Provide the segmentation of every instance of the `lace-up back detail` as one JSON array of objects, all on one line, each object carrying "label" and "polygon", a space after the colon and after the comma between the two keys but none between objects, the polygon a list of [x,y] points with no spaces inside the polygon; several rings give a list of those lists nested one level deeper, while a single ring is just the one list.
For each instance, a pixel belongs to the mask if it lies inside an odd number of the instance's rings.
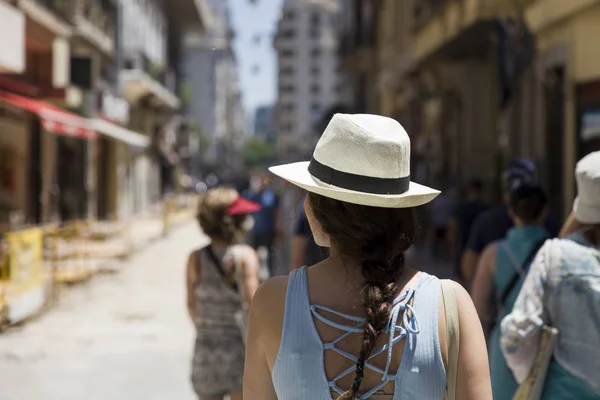
[{"label": "lace-up back detail", "polygon": [[[338,384],[342,380],[353,377],[357,361],[357,354],[350,353],[346,341],[356,336],[361,336],[366,319],[342,313],[321,305],[311,305],[309,301],[306,267],[290,274],[286,301],[284,323],[279,351],[272,375],[275,388],[279,400],[332,399],[343,393],[347,387]],[[424,400],[443,400],[445,388],[445,374],[439,346],[437,314],[440,290],[440,284],[436,277],[421,273],[419,286],[404,291],[394,302],[387,328],[380,337],[381,342],[363,366],[381,377],[376,383],[364,384],[356,399],[362,400],[378,398],[383,389],[394,387],[393,394],[385,397],[392,400],[418,398]],[[325,371],[325,360],[327,353],[335,353],[340,362],[346,360],[344,366],[350,361],[351,365],[329,380]],[[335,339],[333,334],[322,335],[333,340],[322,339],[317,328],[317,321],[340,332]],[[405,349],[398,367],[394,365],[393,348],[402,341]],[[328,318],[327,314],[335,315],[335,320]],[[359,347],[352,346],[352,351],[357,352]]]}]

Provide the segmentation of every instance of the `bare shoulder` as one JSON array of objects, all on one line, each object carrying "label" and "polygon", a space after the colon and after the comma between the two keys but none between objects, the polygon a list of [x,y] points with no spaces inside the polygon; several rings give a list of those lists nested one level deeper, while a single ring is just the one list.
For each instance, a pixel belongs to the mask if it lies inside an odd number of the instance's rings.
[{"label": "bare shoulder", "polygon": [[268,364],[272,368],[278,353],[282,335],[282,330],[284,322],[286,297],[288,280],[287,276],[275,277],[264,282],[258,289],[251,304],[250,317],[250,325],[249,330],[254,332],[258,341],[261,343],[264,348]]},{"label": "bare shoulder", "polygon": [[255,294],[252,307],[263,311],[268,309],[271,312],[281,307],[282,311],[285,307],[285,300],[289,276],[281,276],[277,277],[271,278],[262,283]]}]

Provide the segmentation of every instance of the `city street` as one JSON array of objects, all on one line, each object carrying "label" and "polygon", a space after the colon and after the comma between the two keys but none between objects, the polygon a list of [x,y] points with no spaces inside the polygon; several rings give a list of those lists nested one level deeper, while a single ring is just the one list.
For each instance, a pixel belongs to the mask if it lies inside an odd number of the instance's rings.
[{"label": "city street", "polygon": [[205,242],[195,223],[189,223],[172,232],[167,239],[156,241],[123,265],[118,273],[97,276],[87,284],[63,290],[61,301],[55,308],[34,320],[0,335],[0,400],[134,400],[195,399],[188,381],[190,357],[194,331],[187,317],[184,296],[184,274],[186,258],[191,250]]}]

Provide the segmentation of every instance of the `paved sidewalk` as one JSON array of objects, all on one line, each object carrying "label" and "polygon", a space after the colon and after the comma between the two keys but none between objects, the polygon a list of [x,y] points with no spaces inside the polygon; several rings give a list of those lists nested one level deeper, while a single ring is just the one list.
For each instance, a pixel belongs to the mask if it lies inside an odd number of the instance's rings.
[{"label": "paved sidewalk", "polygon": [[55,308],[20,328],[16,328],[0,335],[0,400],[195,400],[194,395],[188,382],[190,358],[193,341],[193,327],[188,320],[184,300],[185,265],[189,252],[205,243],[207,239],[201,235],[195,223],[189,223],[178,229],[174,229],[168,238],[156,242],[121,265],[119,274],[100,274],[88,283],[64,290],[62,299]]}]

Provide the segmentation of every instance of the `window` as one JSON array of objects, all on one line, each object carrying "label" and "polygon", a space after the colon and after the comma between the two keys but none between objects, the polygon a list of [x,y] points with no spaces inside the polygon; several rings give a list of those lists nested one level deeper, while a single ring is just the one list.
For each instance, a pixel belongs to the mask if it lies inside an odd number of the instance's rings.
[{"label": "window", "polygon": [[313,94],[319,94],[320,92],[320,86],[316,84],[312,84],[310,90],[312,95]]},{"label": "window", "polygon": [[313,48],[315,49],[311,50],[311,57],[316,58],[318,58],[321,54],[321,49],[317,48]]},{"label": "window", "polygon": [[314,29],[314,28],[310,30],[310,38],[313,39],[319,39],[320,37],[320,33],[319,29]]},{"label": "window", "polygon": [[287,29],[289,30],[282,31],[281,36],[282,38],[291,39],[295,37],[296,33],[294,29]]},{"label": "window", "polygon": [[284,58],[289,57],[293,57],[295,53],[294,50],[288,49],[287,50],[283,50],[280,52],[280,56]]},{"label": "window", "polygon": [[282,85],[280,88],[280,92],[283,93],[294,93],[295,91],[295,87],[292,85]]},{"label": "window", "polygon": [[284,67],[279,70],[279,72],[280,74],[285,76],[288,75],[292,75],[294,72],[294,68],[290,66],[291,67]]},{"label": "window", "polygon": [[320,104],[316,103],[313,103],[311,106],[311,113],[319,113],[321,109],[321,108]]},{"label": "window", "polygon": [[289,103],[285,105],[284,106],[284,110],[289,112],[293,112],[295,108],[294,104],[293,103]]},{"label": "window", "polygon": [[314,29],[319,27],[320,21],[320,16],[318,12],[313,12],[310,19],[311,27]]},{"label": "window", "polygon": [[310,72],[311,70],[311,75],[314,76],[315,76],[319,75],[320,71],[319,67],[315,66],[312,66]]},{"label": "window", "polygon": [[289,10],[284,13],[284,19],[289,20],[294,20],[296,16],[294,11],[290,10]]}]

